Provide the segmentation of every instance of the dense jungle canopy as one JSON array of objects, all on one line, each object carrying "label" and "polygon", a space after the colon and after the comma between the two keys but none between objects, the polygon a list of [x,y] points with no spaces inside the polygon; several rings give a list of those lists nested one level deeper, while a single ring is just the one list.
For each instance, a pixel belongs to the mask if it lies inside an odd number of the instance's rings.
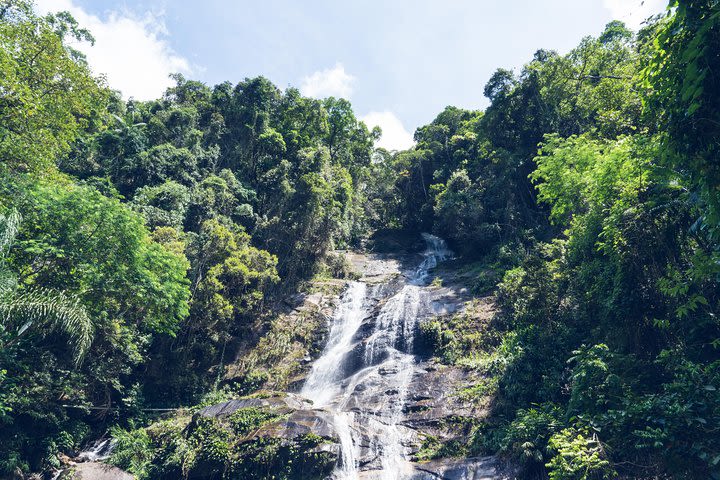
[{"label": "dense jungle canopy", "polygon": [[[67,13],[38,16],[29,0],[4,0],[0,2],[0,478],[21,478],[60,466],[60,459],[111,429],[119,442],[111,462],[143,478],[181,478],[191,458],[222,458],[221,440],[191,442],[165,456],[147,428],[159,419],[153,408],[189,408],[258,391],[268,379],[250,374],[240,381],[225,381],[223,366],[244,344],[256,342],[269,327],[274,306],[318,278],[347,275],[347,263],[337,251],[371,249],[384,238],[431,232],[447,240],[477,297],[491,295],[499,310],[487,332],[441,319],[421,325],[423,337],[439,361],[483,373],[475,394],[494,397],[489,417],[474,422],[471,442],[437,447],[432,456],[499,455],[519,465],[525,478],[578,479],[633,478],[720,478],[720,4],[715,0],[675,0],[637,33],[615,20],[565,54],[540,49],[518,73],[498,68],[483,88],[490,105],[482,112],[449,106],[415,133],[415,147],[401,152],[373,147],[381,132],[359,121],[347,99],[307,99],[295,88],[280,89],[262,76],[210,86],[176,74],[175,85],[154,101],[125,100],[91,72],[75,42],[92,42],[92,36]],[[302,478],[291,472],[256,478]]]}]

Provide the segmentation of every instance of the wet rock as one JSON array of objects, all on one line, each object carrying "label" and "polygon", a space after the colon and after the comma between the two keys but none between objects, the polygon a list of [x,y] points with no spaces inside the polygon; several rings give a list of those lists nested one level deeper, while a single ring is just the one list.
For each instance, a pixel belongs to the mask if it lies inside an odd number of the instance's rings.
[{"label": "wet rock", "polygon": [[110,456],[114,447],[114,443],[108,438],[104,439],[101,439],[95,442],[87,448],[79,453],[77,457],[73,460],[76,462],[100,462],[108,459]]},{"label": "wet rock", "polygon": [[414,465],[415,473],[411,476],[409,480],[508,480],[515,479],[516,475],[512,471],[508,470],[494,457],[476,457],[478,458],[458,459],[442,459]]},{"label": "wet rock", "polygon": [[411,413],[424,412],[431,409],[432,407],[428,405],[414,404],[409,404],[411,405],[406,405],[403,410],[403,413]]},{"label": "wet rock", "polygon": [[337,441],[338,436],[333,423],[332,415],[328,412],[321,410],[298,410],[291,413],[289,418],[281,422],[276,422],[268,424],[255,434],[258,437],[269,437],[287,439],[293,439],[307,435],[312,434]]},{"label": "wet rock", "polygon": [[354,270],[361,273],[361,281],[373,285],[379,285],[386,284],[401,273],[401,263],[398,259],[389,257],[381,254],[372,254],[366,255],[353,252],[349,252],[346,256],[353,266]]},{"label": "wet rock", "polygon": [[[429,249],[424,256],[405,251],[404,255],[346,254],[366,285],[363,302],[356,302],[353,312],[344,324],[334,317],[323,325],[345,326],[349,340],[342,343],[342,355],[337,355],[337,347],[330,356],[333,371],[317,378],[328,378],[320,391],[324,408],[317,408],[297,396],[238,400],[206,408],[199,414],[217,416],[228,415],[239,408],[258,406],[283,411],[283,420],[270,422],[252,434],[259,437],[270,437],[289,441],[311,433],[333,440],[316,448],[337,455],[351,451],[361,480],[380,479],[389,472],[404,480],[474,480],[507,478],[494,458],[442,459],[421,463],[410,462],[420,450],[424,440],[431,436],[443,443],[450,441],[468,442],[474,425],[486,414],[483,405],[463,399],[457,392],[479,381],[478,374],[433,362],[422,356],[419,331],[420,322],[441,315],[451,315],[464,309],[469,295],[457,281],[448,281],[431,267],[447,255],[441,240],[426,235]],[[317,309],[322,299],[305,297],[303,301],[304,308]],[[438,274],[443,281],[425,287]],[[292,385],[299,391],[301,384],[299,376]],[[327,338],[327,330],[319,331],[318,337]],[[307,355],[302,354],[303,364],[308,366]]]},{"label": "wet rock", "polygon": [[394,367],[382,367],[378,369],[378,373],[383,376],[388,375],[392,375],[398,373],[398,369]]},{"label": "wet rock", "polygon": [[239,409],[253,407],[265,407],[274,409],[281,413],[285,413],[298,409],[311,408],[312,403],[296,394],[286,394],[281,396],[273,396],[265,398],[247,398],[230,400],[206,407],[197,412],[197,416],[208,417],[223,418],[230,415]]},{"label": "wet rock", "polygon": [[338,371],[342,374],[342,377],[348,377],[359,370],[364,367],[364,345],[360,342],[356,342],[337,367]]}]

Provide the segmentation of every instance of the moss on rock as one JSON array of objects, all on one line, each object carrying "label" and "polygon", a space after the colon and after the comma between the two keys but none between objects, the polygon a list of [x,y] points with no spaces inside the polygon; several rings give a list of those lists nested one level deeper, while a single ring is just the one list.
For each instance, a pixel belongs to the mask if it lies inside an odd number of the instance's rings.
[{"label": "moss on rock", "polygon": [[117,446],[110,462],[130,471],[140,479],[195,479],[320,480],[330,475],[336,460],[336,454],[331,439],[306,431],[281,437],[264,434],[275,431],[276,426],[288,420],[292,413],[292,409],[270,405],[240,407],[227,414],[223,410],[217,415],[206,415],[201,411],[192,417],[184,416],[158,422],[144,429],[114,432],[117,440]]}]

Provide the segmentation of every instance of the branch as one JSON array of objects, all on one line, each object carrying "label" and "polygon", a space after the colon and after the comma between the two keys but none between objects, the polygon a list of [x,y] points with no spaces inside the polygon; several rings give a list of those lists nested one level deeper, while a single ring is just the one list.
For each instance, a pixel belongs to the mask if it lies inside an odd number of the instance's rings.
[{"label": "branch", "polygon": [[604,75],[582,75],[573,79],[579,81],[586,79],[596,80],[605,79],[629,80],[633,78],[630,76],[626,76]]}]

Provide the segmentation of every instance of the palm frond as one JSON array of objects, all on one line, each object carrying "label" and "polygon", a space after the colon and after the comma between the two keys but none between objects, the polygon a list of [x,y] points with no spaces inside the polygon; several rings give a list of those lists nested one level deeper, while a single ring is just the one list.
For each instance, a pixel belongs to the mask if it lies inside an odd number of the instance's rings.
[{"label": "palm frond", "polygon": [[17,210],[11,210],[8,214],[0,215],[0,259],[4,258],[9,248],[13,242],[18,232],[19,225],[21,220],[21,216]]},{"label": "palm frond", "polygon": [[0,295],[7,295],[15,289],[17,285],[17,278],[15,274],[9,269],[0,261]]},{"label": "palm frond", "polygon": [[5,323],[6,329],[10,325],[15,326],[17,335],[22,335],[28,328],[41,329],[44,335],[59,332],[68,337],[75,361],[79,364],[92,343],[94,332],[94,326],[86,311],[76,298],[70,297],[60,292],[40,288],[32,290],[17,292],[0,296],[0,322]]},{"label": "palm frond", "polygon": [[6,255],[17,234],[21,218],[17,210],[12,210],[8,214],[0,215],[0,322],[6,331],[13,330],[16,338],[21,336],[31,328],[45,335],[59,332],[67,337],[76,363],[80,362],[89,348],[94,334],[94,326],[86,311],[75,298],[53,290],[38,288],[26,290],[17,290],[17,276],[6,266]]}]

